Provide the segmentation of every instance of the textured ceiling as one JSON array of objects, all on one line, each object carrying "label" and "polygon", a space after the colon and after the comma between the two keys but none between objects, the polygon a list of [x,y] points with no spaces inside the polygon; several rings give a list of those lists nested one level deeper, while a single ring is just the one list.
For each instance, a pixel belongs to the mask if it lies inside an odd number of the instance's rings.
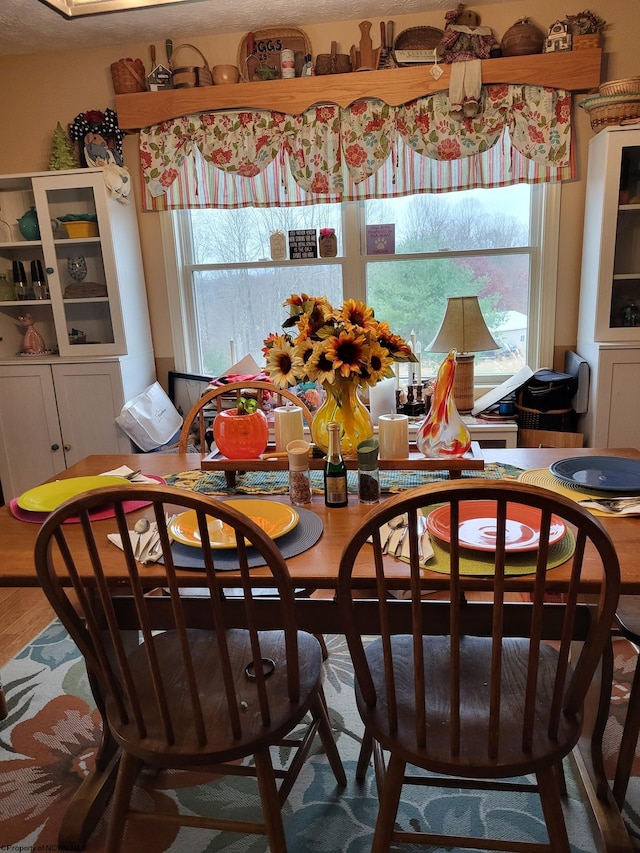
[{"label": "textured ceiling", "polygon": [[[407,14],[451,9],[457,5],[457,0],[366,0],[323,0],[311,3],[307,0],[245,0],[236,4],[225,0],[193,0],[189,3],[122,12],[117,12],[67,19],[40,0],[0,0],[0,55],[24,54],[45,51],[57,51],[138,41],[163,42],[168,37],[178,40],[199,33],[227,33],[249,31],[276,24],[294,26],[343,20],[385,19]],[[488,3],[505,2],[510,0],[475,0],[474,8]]]}]

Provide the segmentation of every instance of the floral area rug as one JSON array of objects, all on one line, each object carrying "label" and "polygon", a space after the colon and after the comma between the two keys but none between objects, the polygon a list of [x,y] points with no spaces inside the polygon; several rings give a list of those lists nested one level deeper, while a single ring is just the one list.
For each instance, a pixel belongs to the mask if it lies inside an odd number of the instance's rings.
[{"label": "floral area rug", "polygon": [[[8,718],[0,724],[0,844],[4,850],[57,850],[57,835],[64,809],[90,767],[100,732],[100,719],[94,707],[81,657],[63,628],[56,620],[1,671],[10,711]],[[323,753],[317,748],[303,769],[284,808],[285,829],[290,853],[369,853],[378,807],[372,769],[362,785],[354,779],[362,727],[354,702],[352,667],[343,636],[326,637],[330,655],[325,666],[325,689],[338,744],[348,778],[347,788],[338,788]],[[419,828],[456,834],[464,832],[541,841],[547,839],[537,796],[528,794],[478,792],[409,787],[404,790],[397,821],[406,829]],[[238,777],[223,778],[182,771],[142,774],[134,794],[136,808],[206,815],[216,809],[231,817],[241,814],[246,819],[259,812],[254,780]],[[151,824],[129,826],[121,850],[125,853],[170,851],[174,853],[267,853],[265,838]],[[596,848],[577,786],[567,766],[568,798],[564,807],[573,853],[592,853]],[[635,659],[627,643],[616,652],[616,678],[613,714],[607,734],[607,755],[611,764],[619,738],[619,716],[623,710]],[[640,778],[633,778],[629,791],[629,815],[635,835],[640,827]],[[102,851],[105,842],[106,811],[88,842],[87,851]],[[429,853],[444,853],[444,848],[431,848]],[[402,847],[412,853],[426,848]],[[635,769],[640,773],[640,756]]]}]

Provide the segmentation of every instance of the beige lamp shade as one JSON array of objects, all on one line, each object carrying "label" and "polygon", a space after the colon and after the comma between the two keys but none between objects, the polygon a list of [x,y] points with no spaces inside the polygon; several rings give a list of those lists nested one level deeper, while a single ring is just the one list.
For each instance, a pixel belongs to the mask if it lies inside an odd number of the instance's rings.
[{"label": "beige lamp shade", "polygon": [[456,351],[456,370],[453,393],[456,406],[459,412],[466,413],[472,410],[474,403],[474,353],[500,348],[487,327],[476,296],[448,298],[445,314],[441,325],[435,337],[427,347],[428,351],[441,352]]},{"label": "beige lamp shade", "polygon": [[476,296],[448,298],[445,315],[439,330],[427,349],[434,352],[448,352],[453,348],[459,353],[468,353],[486,351],[500,348],[492,336],[485,322]]}]

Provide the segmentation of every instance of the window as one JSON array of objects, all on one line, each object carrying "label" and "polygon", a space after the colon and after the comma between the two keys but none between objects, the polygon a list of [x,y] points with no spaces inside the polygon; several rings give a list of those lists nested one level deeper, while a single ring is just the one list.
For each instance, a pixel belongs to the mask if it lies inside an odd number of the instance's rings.
[{"label": "window", "polygon": [[[348,297],[365,299],[375,310],[376,316],[389,322],[393,330],[421,345],[423,376],[433,375],[444,354],[425,350],[439,328],[448,296],[478,295],[483,312],[499,350],[476,355],[476,382],[495,385],[527,363],[534,369],[552,359],[559,196],[559,185],[518,185],[504,188],[409,196],[404,198],[291,208],[220,210],[181,210],[169,214],[176,251],[177,299],[172,308],[175,352],[177,369],[215,375],[229,366],[232,351],[239,358],[249,353],[262,365],[262,341],[271,332],[279,332],[285,315],[282,303],[292,293],[325,294],[335,304]],[[273,232],[328,227],[336,229],[338,257],[307,260],[271,260],[270,236]],[[367,228],[392,224],[395,247],[388,251],[380,241],[367,247]]]}]

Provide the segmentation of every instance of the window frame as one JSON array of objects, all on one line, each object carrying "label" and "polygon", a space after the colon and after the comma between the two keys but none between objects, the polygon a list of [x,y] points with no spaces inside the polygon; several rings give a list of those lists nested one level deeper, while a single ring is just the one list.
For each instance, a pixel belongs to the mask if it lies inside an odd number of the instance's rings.
[{"label": "window frame", "polygon": [[[191,238],[190,219],[180,210],[159,213],[164,263],[166,273],[171,332],[175,369],[184,372],[200,372],[197,340],[188,332],[196,327],[193,289],[189,286],[190,272],[205,269],[267,268],[285,265],[300,266],[332,263],[341,266],[345,298],[366,300],[366,266],[374,259],[364,253],[365,231],[364,202],[343,202],[342,207],[343,255],[335,258],[319,258],[311,260],[288,260],[217,264],[189,264],[184,259],[184,247]],[[561,199],[561,183],[532,185],[532,243],[528,246],[504,251],[521,251],[529,254],[531,258],[526,362],[532,370],[553,364],[555,336],[556,301]],[[494,377],[476,374],[476,386],[487,390],[505,380],[507,376]],[[416,253],[394,257],[415,260],[440,256],[440,253]],[[474,250],[472,254],[495,254],[496,250]],[[389,256],[381,256],[380,260],[389,260]]]}]

